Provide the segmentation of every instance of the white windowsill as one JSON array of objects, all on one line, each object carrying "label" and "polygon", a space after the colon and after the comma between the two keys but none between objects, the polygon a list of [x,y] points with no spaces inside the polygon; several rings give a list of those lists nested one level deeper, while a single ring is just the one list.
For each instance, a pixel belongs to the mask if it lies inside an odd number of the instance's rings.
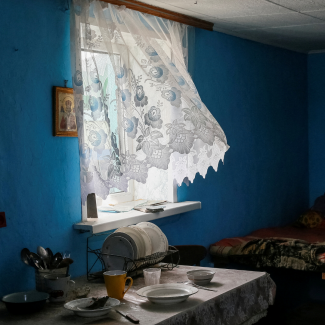
[{"label": "white windowsill", "polygon": [[90,219],[88,218],[86,222],[82,222],[74,224],[74,229],[82,231],[88,231],[92,234],[98,233],[111,230],[122,227],[142,222],[150,221],[186,212],[198,209],[201,209],[201,202],[197,201],[184,201],[186,202],[170,203],[166,203],[166,207],[163,212],[153,213],[144,213],[139,211],[133,210],[128,212],[118,213],[112,213],[102,212],[98,211],[98,219]]}]

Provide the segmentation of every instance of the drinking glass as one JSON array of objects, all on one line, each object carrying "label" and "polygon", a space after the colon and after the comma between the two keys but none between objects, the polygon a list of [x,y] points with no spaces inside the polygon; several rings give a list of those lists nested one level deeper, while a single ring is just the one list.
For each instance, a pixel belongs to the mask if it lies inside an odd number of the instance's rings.
[{"label": "drinking glass", "polygon": [[160,280],[161,273],[161,269],[159,268],[147,268],[149,269],[144,269],[143,271],[145,283],[146,286],[154,285],[155,284],[159,284]]}]

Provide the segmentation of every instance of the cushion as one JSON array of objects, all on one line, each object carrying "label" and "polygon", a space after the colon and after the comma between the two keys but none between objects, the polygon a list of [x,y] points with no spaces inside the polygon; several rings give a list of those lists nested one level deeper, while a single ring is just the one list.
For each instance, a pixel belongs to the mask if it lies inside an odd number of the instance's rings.
[{"label": "cushion", "polygon": [[318,226],[322,223],[323,219],[320,213],[316,211],[312,210],[308,210],[307,212],[299,217],[295,224],[295,226],[307,228],[314,228]]}]

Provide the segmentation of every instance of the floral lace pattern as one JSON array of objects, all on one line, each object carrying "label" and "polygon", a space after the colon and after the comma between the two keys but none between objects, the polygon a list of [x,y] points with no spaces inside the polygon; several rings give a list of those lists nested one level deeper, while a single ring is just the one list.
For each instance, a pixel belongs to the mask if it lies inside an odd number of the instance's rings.
[{"label": "floral lace pattern", "polygon": [[180,324],[185,325],[209,325],[213,324],[222,325],[250,325],[258,322],[261,318],[266,316],[267,312],[268,306],[273,304],[275,293],[275,285],[269,275],[265,273],[265,275],[256,280],[254,280],[234,290],[225,293],[201,304],[196,307],[175,316],[165,321],[158,323],[161,325],[176,325]]},{"label": "floral lace pattern", "polygon": [[150,169],[170,170],[173,177],[180,185],[186,177],[191,183],[199,172],[204,178],[210,165],[217,171],[218,164],[229,147],[223,130],[201,100],[193,82],[186,68],[187,52],[186,42],[187,26],[95,0],[73,0],[72,21],[73,46],[75,50],[74,65],[74,87],[75,101],[79,104],[77,112],[78,133],[80,146],[81,183],[83,198],[93,190],[104,199],[114,189],[126,191],[130,181],[143,184],[151,181],[148,177]]}]

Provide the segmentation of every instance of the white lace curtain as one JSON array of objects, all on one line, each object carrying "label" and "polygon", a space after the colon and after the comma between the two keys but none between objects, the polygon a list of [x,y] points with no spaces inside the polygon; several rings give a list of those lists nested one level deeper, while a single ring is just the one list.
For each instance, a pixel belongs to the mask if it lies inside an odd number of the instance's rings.
[{"label": "white lace curtain", "polygon": [[82,202],[84,203],[89,193],[94,193],[104,199],[111,193],[133,189],[135,199],[167,199],[167,182],[174,178],[180,185],[186,177],[191,183],[199,172],[204,178],[210,165],[217,171],[218,161],[223,159],[228,147],[226,137],[221,127],[203,103],[187,70],[187,42],[188,26],[164,19],[98,1],[80,0],[73,0],[71,11],[71,31],[73,82],[80,152],[80,163]]}]

